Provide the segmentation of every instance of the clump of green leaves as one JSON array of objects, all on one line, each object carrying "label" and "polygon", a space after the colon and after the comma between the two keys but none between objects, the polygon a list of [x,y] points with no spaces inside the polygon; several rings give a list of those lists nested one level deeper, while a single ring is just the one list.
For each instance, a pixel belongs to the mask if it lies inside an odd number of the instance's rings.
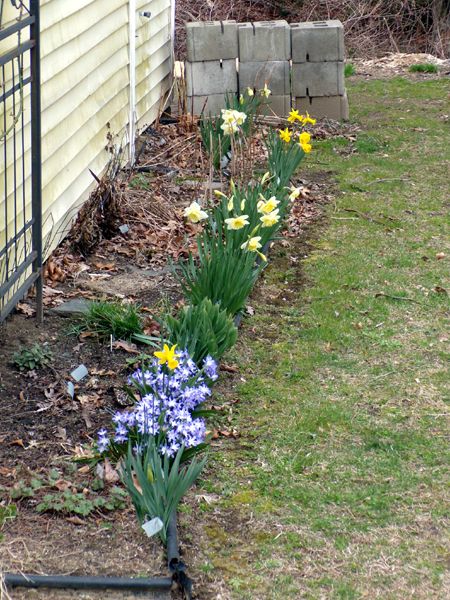
[{"label": "clump of green leaves", "polygon": [[206,457],[201,460],[193,458],[189,464],[180,465],[184,450],[182,446],[174,459],[161,455],[158,451],[154,438],[150,437],[148,445],[143,454],[134,455],[130,445],[122,472],[123,481],[131,497],[139,522],[144,523],[148,518],[152,519],[158,517],[164,524],[159,534],[164,544],[167,539],[167,530],[170,519],[182,497],[197,479],[206,462]]},{"label": "clump of green leaves", "polygon": [[138,173],[132,177],[128,183],[129,187],[133,189],[137,189],[150,190],[150,183],[151,175],[143,173]]},{"label": "clump of green leaves", "polygon": [[276,183],[279,188],[284,188],[289,185],[290,180],[299,166],[305,154],[299,144],[293,139],[288,143],[282,140],[275,130],[271,129],[265,139],[265,143],[268,155],[268,168]]},{"label": "clump of green leaves", "polygon": [[115,486],[111,488],[108,497],[97,495],[91,497],[79,492],[73,492],[70,488],[61,492],[57,492],[46,494],[36,508],[37,512],[58,512],[68,514],[72,513],[87,516],[97,510],[112,511],[118,509],[122,509],[126,507],[127,492],[121,488]]},{"label": "clump of green leaves", "polygon": [[78,334],[83,331],[89,331],[95,333],[100,339],[106,339],[112,336],[116,339],[131,339],[134,334],[142,333],[142,317],[138,306],[130,303],[126,303],[103,301],[96,301],[89,304],[87,313],[80,316],[80,321],[75,325],[74,332]]},{"label": "clump of green leaves", "polygon": [[344,69],[344,75],[346,78],[351,76],[355,75],[356,71],[356,70],[353,64],[353,63],[348,62],[350,63],[346,63]]},{"label": "clump of green leaves", "polygon": [[161,322],[167,333],[167,337],[170,342],[180,348],[186,348],[194,361],[200,365],[208,354],[217,360],[230,348],[236,343],[237,335],[237,330],[232,319],[227,312],[208,298],[204,298],[198,305],[191,305],[183,308],[177,317],[169,315]]},{"label": "clump of green leaves", "polygon": [[37,368],[42,368],[49,365],[53,359],[53,355],[50,349],[44,345],[35,344],[31,347],[22,349],[14,354],[12,358],[13,362],[19,369],[21,371],[33,370]]},{"label": "clump of green leaves", "polygon": [[433,74],[438,73],[438,68],[435,64],[429,63],[419,63],[417,64],[411,65],[409,68],[409,72],[414,73],[424,73]]},{"label": "clump of green leaves", "polygon": [[231,316],[236,315],[244,306],[247,299],[263,266],[255,266],[255,253],[244,252],[240,249],[224,243],[220,237],[212,237],[205,231],[197,240],[198,254],[196,261],[191,254],[185,262],[179,263],[179,279],[185,297],[194,305],[200,304],[204,298],[209,298],[211,302],[217,304]]}]

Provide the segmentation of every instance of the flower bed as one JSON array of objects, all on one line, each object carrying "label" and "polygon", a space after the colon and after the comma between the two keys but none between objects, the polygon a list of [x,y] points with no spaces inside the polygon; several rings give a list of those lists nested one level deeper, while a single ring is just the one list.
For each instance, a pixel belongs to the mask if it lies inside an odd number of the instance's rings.
[{"label": "flower bed", "polygon": [[270,90],[266,87],[258,93],[251,89],[239,98],[228,97],[220,118],[202,117],[200,125],[204,146],[209,153],[211,170],[230,168],[229,193],[218,191],[206,202],[195,201],[185,208],[184,215],[189,223],[203,225],[197,237],[197,252],[174,267],[187,303],[178,315],[170,315],[161,320],[162,340],[140,334],[134,336],[138,342],[164,346],[128,379],[127,391],[133,403],[131,408],[113,414],[111,428],[99,430],[96,452],[99,457],[107,456],[119,466],[123,481],[133,501],[139,521],[149,535],[157,534],[166,542],[169,523],[179,501],[203,468],[206,459],[198,456],[209,446],[204,407],[217,377],[219,359],[236,341],[237,331],[235,326],[258,276],[267,263],[267,249],[288,216],[291,203],[301,191],[289,184],[305,155],[311,151],[311,135],[304,128],[316,122],[292,109],[287,119],[289,126],[278,131],[270,130],[264,139],[267,156],[267,170],[259,179],[252,170],[244,172],[243,166],[252,143],[259,106],[269,98]]}]

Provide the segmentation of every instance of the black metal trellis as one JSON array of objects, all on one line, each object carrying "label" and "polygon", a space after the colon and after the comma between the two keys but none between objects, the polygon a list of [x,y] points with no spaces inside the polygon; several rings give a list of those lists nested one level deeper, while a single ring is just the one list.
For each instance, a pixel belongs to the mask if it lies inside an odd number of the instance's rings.
[{"label": "black metal trellis", "polygon": [[36,284],[37,319],[42,322],[42,237],[41,118],[40,93],[39,0],[9,0],[16,11],[15,20],[6,26],[1,23],[5,0],[0,0],[0,184],[3,188],[0,198],[0,323],[4,320],[31,287]]}]

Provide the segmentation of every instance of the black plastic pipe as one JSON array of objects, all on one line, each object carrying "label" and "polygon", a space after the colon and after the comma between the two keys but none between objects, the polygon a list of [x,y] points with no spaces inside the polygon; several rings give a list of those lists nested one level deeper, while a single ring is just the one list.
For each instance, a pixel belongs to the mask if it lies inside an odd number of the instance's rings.
[{"label": "black plastic pipe", "polygon": [[42,587],[51,588],[86,589],[113,589],[143,591],[156,590],[160,591],[165,590],[170,590],[172,583],[172,577],[144,578],[102,577],[96,576],[81,576],[18,574],[6,573],[4,576],[4,581],[7,587],[17,587],[38,588]]}]

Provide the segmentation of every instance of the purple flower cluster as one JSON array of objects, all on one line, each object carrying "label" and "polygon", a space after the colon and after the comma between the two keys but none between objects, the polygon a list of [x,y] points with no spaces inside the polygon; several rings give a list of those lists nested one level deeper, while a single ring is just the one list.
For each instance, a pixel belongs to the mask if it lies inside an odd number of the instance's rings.
[{"label": "purple flower cluster", "polygon": [[97,447],[100,453],[108,452],[113,442],[114,446],[134,442],[136,451],[142,446],[148,436],[155,436],[162,455],[174,456],[183,444],[185,448],[191,448],[200,444],[205,440],[206,428],[204,419],[192,417],[192,411],[205,401],[212,394],[208,383],[217,380],[217,364],[211,356],[206,357],[200,370],[186,351],[178,354],[179,365],[172,371],[160,365],[158,360],[154,360],[144,369],[139,369],[130,376],[128,383],[137,389],[140,399],[131,410],[115,413],[112,418],[114,431],[110,435],[106,429],[101,429],[98,433]]}]

